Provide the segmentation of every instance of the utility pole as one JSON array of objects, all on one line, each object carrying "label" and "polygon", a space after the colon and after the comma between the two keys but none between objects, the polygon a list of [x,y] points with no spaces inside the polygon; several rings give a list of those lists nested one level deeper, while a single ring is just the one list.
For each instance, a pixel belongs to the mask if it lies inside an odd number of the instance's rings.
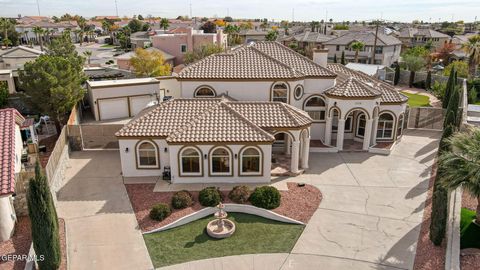
[{"label": "utility pole", "polygon": [[37,3],[37,7],[38,15],[41,16],[39,2],[39,0],[37,0],[36,3]]},{"label": "utility pole", "polygon": [[380,21],[378,20],[376,20],[376,27],[374,43],[372,53],[372,57],[370,63],[370,64],[374,64],[375,62],[376,50],[378,35],[379,25]]},{"label": "utility pole", "polygon": [[118,9],[117,0],[115,0],[116,16],[118,17],[119,16]]},{"label": "utility pole", "polygon": [[190,6],[189,4],[190,12],[190,18],[192,18],[193,17],[192,12],[192,4],[190,0]]},{"label": "utility pole", "polygon": [[293,23],[295,19],[294,15],[295,17],[294,13],[294,11],[295,13],[294,8],[292,8],[292,21]]}]

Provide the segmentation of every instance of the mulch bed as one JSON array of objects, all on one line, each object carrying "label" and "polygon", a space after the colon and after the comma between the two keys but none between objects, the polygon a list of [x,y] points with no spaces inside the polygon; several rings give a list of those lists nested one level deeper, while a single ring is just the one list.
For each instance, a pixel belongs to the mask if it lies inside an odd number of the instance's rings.
[{"label": "mulch bed", "polygon": [[[461,255],[460,257],[461,269],[464,270],[476,270],[480,269],[480,251],[477,249],[467,249],[470,251],[462,250],[460,251]],[[462,206],[463,208],[467,208],[475,211],[477,206],[477,202],[476,198],[473,198],[468,192],[464,190],[462,193]]]},{"label": "mulch bed", "polygon": [[[15,232],[11,239],[0,243],[0,255],[16,254],[17,255],[28,255],[31,244],[31,230],[30,221],[28,215],[23,217],[18,217],[17,223],[15,227]],[[65,228],[65,223],[63,219],[59,219],[59,226],[60,242],[62,253],[62,260],[59,270],[66,270],[67,266]],[[23,270],[25,267],[26,260],[8,261],[4,261],[0,260],[0,269],[4,269]]]},{"label": "mulch bed", "polygon": [[58,136],[56,135],[52,135],[52,136],[45,138],[39,141],[38,145],[45,145],[46,147],[46,152],[39,153],[39,157],[41,166],[44,168],[45,168],[48,162],[50,156],[55,146]]},{"label": "mulch bed", "polygon": [[417,245],[414,267],[413,269],[418,270],[424,270],[428,269],[430,270],[443,269],[445,264],[446,239],[443,241],[441,246],[435,246],[430,240],[429,236],[431,219],[433,186],[435,180],[436,172],[436,162],[434,166],[433,165],[431,176],[429,182],[429,187],[423,216],[423,220],[421,225],[421,229]]},{"label": "mulch bed", "polygon": [[[176,192],[153,192],[155,184],[126,184],[126,189],[134,210],[140,228],[144,232],[159,228],[185,216],[205,208],[198,203],[198,192],[190,192],[194,198],[195,202],[192,206],[187,208],[178,210],[172,208],[172,214],[164,220],[160,222],[150,219],[149,213],[153,205],[159,203],[165,203],[170,204],[172,196]],[[282,197],[281,204],[278,208],[271,210],[274,212],[302,222],[307,223],[318,207],[322,198],[321,192],[316,188],[310,185],[306,185],[303,187],[298,187],[296,183],[287,183],[289,191],[280,191]],[[233,203],[228,197],[228,191],[222,191],[224,203]]]}]

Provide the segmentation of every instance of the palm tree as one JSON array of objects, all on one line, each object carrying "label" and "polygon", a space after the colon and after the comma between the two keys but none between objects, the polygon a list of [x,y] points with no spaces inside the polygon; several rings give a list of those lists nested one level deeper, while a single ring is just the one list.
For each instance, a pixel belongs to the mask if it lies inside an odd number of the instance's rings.
[{"label": "palm tree", "polygon": [[8,48],[9,41],[8,36],[8,31],[13,24],[11,20],[7,18],[0,18],[0,27],[2,31],[3,29],[4,35],[4,45]]},{"label": "palm tree", "polygon": [[239,34],[240,29],[237,25],[229,24],[224,28],[224,32],[228,34],[228,45],[230,46],[234,44],[237,44],[237,42],[239,39],[238,32]]},{"label": "palm tree", "polygon": [[467,54],[468,55],[469,63],[469,74],[472,78],[475,76],[477,67],[480,63],[480,35],[477,35],[470,37],[467,42],[462,45],[462,47]]},{"label": "palm tree", "polygon": [[89,51],[84,51],[83,54],[87,59],[87,62],[89,66],[91,63],[91,61],[92,51],[87,50]]},{"label": "palm tree", "polygon": [[441,176],[442,182],[447,188],[454,189],[461,186],[473,197],[477,198],[476,218],[475,222],[480,225],[480,164],[479,160],[480,154],[480,128],[474,128],[466,132],[456,134],[447,141],[450,145],[453,151],[447,151],[441,156],[439,160],[442,171]]},{"label": "palm tree", "polygon": [[169,24],[169,20],[166,18],[162,18],[160,22],[160,27],[163,28],[164,32],[166,32],[167,28],[168,30]]},{"label": "palm tree", "polygon": [[350,47],[355,51],[355,62],[358,63],[358,57],[359,51],[363,50],[365,46],[364,42],[356,41],[352,43]]},{"label": "palm tree", "polygon": [[35,34],[37,38],[37,40],[40,46],[40,50],[43,51],[43,41],[42,36],[44,32],[44,31],[41,27],[35,26],[33,29],[33,31]]},{"label": "palm tree", "polygon": [[25,37],[25,44],[28,44],[29,38],[28,40],[28,35],[29,31],[27,30],[26,29],[23,33]]}]

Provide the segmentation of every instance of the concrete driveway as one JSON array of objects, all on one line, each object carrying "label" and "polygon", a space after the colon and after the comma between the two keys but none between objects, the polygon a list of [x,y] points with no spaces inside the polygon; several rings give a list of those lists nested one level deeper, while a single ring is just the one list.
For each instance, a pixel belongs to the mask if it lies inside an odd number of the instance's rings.
[{"label": "concrete driveway", "polygon": [[70,159],[70,166],[66,173],[66,184],[58,193],[58,215],[65,219],[67,228],[68,256],[69,269],[154,269],[151,261],[122,181],[119,156],[118,151],[86,151],[82,152],[73,152]]},{"label": "concrete driveway", "polygon": [[413,269],[416,247],[421,225],[429,178],[439,139],[441,133],[426,131],[409,131],[389,156],[375,155],[365,153],[345,152],[337,154],[310,154],[310,169],[303,175],[285,180],[309,183],[318,187],[323,195],[323,200],[290,254],[262,254],[235,256],[197,261],[161,268],[167,270],[228,269],[280,269],[284,270],[299,269],[303,270],[316,269],[354,270],[373,269]]}]

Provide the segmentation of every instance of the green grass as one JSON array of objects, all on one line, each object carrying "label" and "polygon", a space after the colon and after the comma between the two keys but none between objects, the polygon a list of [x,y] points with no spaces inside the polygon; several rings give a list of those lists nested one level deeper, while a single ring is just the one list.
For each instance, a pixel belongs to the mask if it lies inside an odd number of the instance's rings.
[{"label": "green grass", "polygon": [[113,48],[116,46],[108,44],[104,44],[99,47],[104,48]]},{"label": "green grass", "polygon": [[430,101],[428,96],[418,94],[414,94],[402,91],[404,92],[401,93],[405,95],[409,98],[408,103],[408,105],[411,107],[430,107]]},{"label": "green grass", "polygon": [[472,222],[475,218],[476,212],[462,207],[461,212],[460,232],[461,238],[461,248],[480,248],[480,227]]},{"label": "green grass", "polygon": [[145,242],[154,266],[159,267],[191,261],[224,256],[260,253],[287,253],[291,251],[305,226],[284,223],[267,219],[252,215],[237,213],[231,213],[228,218],[236,223],[236,232],[229,238],[219,240],[210,238],[207,234],[205,228],[207,224],[214,217],[209,217],[198,220],[182,226],[158,233],[144,235]]},{"label": "green grass", "polygon": [[478,101],[473,104],[475,105],[480,105],[480,101]]}]

